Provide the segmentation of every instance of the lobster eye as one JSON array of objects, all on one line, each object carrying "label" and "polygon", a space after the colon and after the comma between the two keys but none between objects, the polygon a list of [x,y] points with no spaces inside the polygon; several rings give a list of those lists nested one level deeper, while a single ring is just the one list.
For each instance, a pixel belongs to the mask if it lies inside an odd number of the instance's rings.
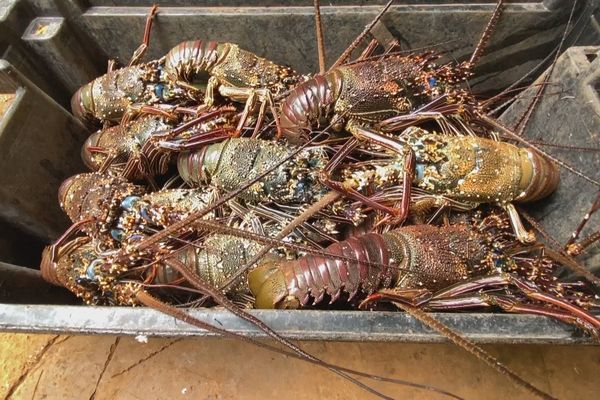
[{"label": "lobster eye", "polygon": [[122,208],[129,211],[133,210],[135,203],[136,203],[140,200],[140,196],[127,196],[126,198],[122,200],[121,204],[121,208]]},{"label": "lobster eye", "polygon": [[160,83],[156,85],[154,89],[154,94],[155,94],[157,98],[161,99],[163,98],[164,86],[164,85]]},{"label": "lobster eye", "polygon": [[122,241],[123,235],[124,234],[123,230],[119,229],[111,229],[110,233],[112,238],[119,242]]}]

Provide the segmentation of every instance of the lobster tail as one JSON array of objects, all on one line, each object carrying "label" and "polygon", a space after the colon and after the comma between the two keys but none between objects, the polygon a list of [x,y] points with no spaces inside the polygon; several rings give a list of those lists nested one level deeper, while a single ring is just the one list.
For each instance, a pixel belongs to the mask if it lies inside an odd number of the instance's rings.
[{"label": "lobster tail", "polygon": [[555,191],[558,186],[560,178],[560,173],[558,167],[545,157],[534,151],[529,149],[524,149],[522,153],[522,176],[520,186],[523,192],[516,200],[524,202],[535,201],[546,197]]},{"label": "lobster tail", "polygon": [[250,288],[256,297],[256,305],[260,308],[295,308],[308,304],[310,297],[314,297],[314,304],[321,302],[326,294],[331,297],[331,302],[336,301],[344,290],[352,297],[360,290],[366,293],[371,293],[382,285],[388,287],[393,280],[390,255],[388,248],[382,235],[374,233],[365,235],[336,243],[324,250],[332,256],[306,256],[294,261],[286,263],[269,262],[261,265],[250,272],[248,279]]},{"label": "lobster tail", "polygon": [[209,178],[206,173],[205,169],[203,165],[208,146],[205,146],[196,151],[188,151],[180,153],[177,160],[177,168],[179,174],[184,181],[190,185],[195,186],[205,183]]},{"label": "lobster tail", "polygon": [[52,261],[52,246],[46,246],[42,253],[42,258],[40,264],[40,271],[43,279],[48,282],[54,285],[59,286],[63,286],[61,282],[58,277],[56,269],[56,263]]},{"label": "lobster tail", "polygon": [[341,76],[339,71],[336,70],[324,76],[318,75],[311,79],[297,86],[284,101],[282,106],[280,122],[283,133],[290,143],[297,144],[301,143],[307,140],[308,135],[312,129],[317,127],[322,123],[329,120],[333,111],[333,107],[339,95],[341,86]]},{"label": "lobster tail", "polygon": [[193,40],[195,41],[186,41],[179,44],[170,50],[167,54],[165,59],[164,70],[169,78],[176,81],[178,80],[191,81],[199,74],[203,72],[208,72],[217,62],[220,57],[224,57],[228,51],[228,47],[217,42],[211,41]]},{"label": "lobster tail", "polygon": [[73,95],[71,99],[71,110],[73,114],[77,119],[86,124],[90,124],[94,120],[95,110],[93,98],[92,93],[93,81],[79,88]]}]

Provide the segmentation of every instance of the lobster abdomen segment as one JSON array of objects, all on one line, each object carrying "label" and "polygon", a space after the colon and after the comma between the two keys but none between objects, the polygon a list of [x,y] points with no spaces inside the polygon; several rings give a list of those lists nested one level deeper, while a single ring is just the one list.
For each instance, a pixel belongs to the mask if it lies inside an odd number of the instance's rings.
[{"label": "lobster abdomen segment", "polygon": [[342,77],[339,71],[335,70],[323,76],[318,75],[311,79],[297,86],[284,101],[282,105],[282,112],[280,118],[280,122],[282,130],[287,139],[292,143],[301,143],[305,141],[311,131],[322,123],[328,123],[333,113],[335,104],[338,99],[342,83]]},{"label": "lobster abdomen segment", "polygon": [[190,81],[198,74],[205,72],[207,75],[217,61],[226,56],[229,48],[227,45],[212,41],[193,40],[195,41],[185,41],[172,48],[167,54],[165,58],[164,70],[169,78],[175,80],[180,79]]}]

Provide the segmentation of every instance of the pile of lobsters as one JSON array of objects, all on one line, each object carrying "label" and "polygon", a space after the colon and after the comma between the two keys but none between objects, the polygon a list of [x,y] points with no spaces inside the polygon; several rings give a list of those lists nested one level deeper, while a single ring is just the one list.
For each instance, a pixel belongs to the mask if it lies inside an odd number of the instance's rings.
[{"label": "pile of lobsters", "polygon": [[559,268],[578,268],[573,258],[592,242],[574,242],[563,252],[538,243],[535,232],[524,225],[514,203],[536,201],[552,193],[560,183],[558,167],[537,148],[514,144],[511,130],[487,115],[486,107],[465,86],[484,45],[466,62],[441,63],[437,52],[405,52],[395,43],[371,42],[357,59],[340,58],[330,69],[306,76],[230,43],[197,40],[180,43],[159,59],[140,63],[147,42],[142,45],[129,66],[109,71],[79,89],[72,97],[72,113],[93,130],[80,154],[91,171],[68,178],[59,189],[59,203],[74,225],[44,253],[41,268],[46,280],[65,287],[90,304],[109,305],[196,306],[227,302],[240,307],[273,308],[335,307],[389,308],[403,303],[426,310],[498,309],[549,316],[578,326],[596,336],[600,331],[600,321],[591,314],[599,305],[593,285],[599,282],[592,274],[567,283],[556,278]]}]

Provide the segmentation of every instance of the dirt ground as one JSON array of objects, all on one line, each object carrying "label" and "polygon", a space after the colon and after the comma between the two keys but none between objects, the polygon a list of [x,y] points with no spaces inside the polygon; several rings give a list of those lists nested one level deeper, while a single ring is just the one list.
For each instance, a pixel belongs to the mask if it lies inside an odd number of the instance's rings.
[{"label": "dirt ground", "polygon": [[[355,387],[328,371],[229,339],[167,339],[149,338],[146,344],[129,337],[0,334],[0,399],[97,399],[261,399],[366,399],[377,398]],[[449,344],[423,344],[302,342],[301,346],[309,352],[330,362],[360,370],[437,386],[467,399],[527,399],[532,397],[467,353]],[[598,399],[600,381],[597,376],[600,364],[600,346],[495,345],[485,347],[530,382],[559,399]],[[372,385],[394,398],[411,399],[444,399],[448,397],[426,391],[380,383]]]}]

